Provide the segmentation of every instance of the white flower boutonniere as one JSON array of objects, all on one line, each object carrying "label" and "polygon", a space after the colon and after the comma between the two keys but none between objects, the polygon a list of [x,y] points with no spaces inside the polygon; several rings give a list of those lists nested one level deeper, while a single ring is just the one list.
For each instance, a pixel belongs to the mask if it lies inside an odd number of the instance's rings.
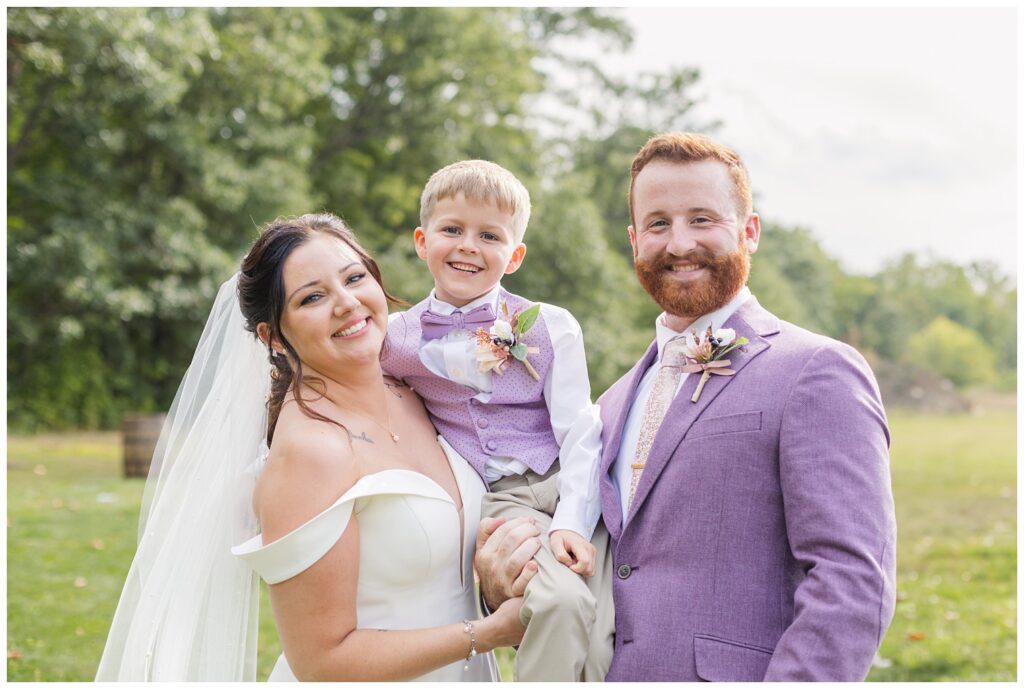
[{"label": "white flower boutonniere", "polygon": [[705,384],[711,375],[733,375],[737,372],[729,368],[731,362],[723,357],[737,347],[749,342],[745,337],[737,338],[734,329],[724,328],[715,331],[709,326],[703,337],[694,331],[687,336],[688,340],[682,351],[688,363],[680,369],[687,373],[702,372],[701,377],[691,399],[692,404],[697,402]]},{"label": "white flower boutonniere", "polygon": [[520,313],[516,312],[510,315],[507,305],[503,302],[501,306],[503,318],[498,318],[488,332],[478,327],[476,355],[480,372],[494,371],[503,375],[505,363],[511,358],[521,361],[533,378],[539,381],[540,376],[528,360],[528,355],[539,353],[539,348],[527,346],[522,340],[525,334],[535,322],[539,314],[540,305],[536,304]]}]

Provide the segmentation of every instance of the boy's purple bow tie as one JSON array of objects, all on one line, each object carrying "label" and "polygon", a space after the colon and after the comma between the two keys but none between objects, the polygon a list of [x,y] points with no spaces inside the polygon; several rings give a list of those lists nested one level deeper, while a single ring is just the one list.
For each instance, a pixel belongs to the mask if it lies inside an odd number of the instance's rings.
[{"label": "boy's purple bow tie", "polygon": [[492,308],[488,303],[464,313],[457,311],[449,315],[439,314],[428,309],[421,314],[420,321],[423,340],[432,340],[442,338],[452,330],[459,329],[474,331],[478,328],[492,325],[496,319]]}]

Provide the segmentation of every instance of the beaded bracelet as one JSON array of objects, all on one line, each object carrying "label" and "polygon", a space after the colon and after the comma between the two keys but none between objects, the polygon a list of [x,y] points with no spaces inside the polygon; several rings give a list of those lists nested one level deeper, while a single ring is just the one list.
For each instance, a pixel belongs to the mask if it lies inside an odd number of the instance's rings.
[{"label": "beaded bracelet", "polygon": [[468,672],[470,661],[477,655],[476,642],[473,624],[468,620],[463,620],[464,626],[463,631],[469,635],[470,639],[470,649],[465,659],[463,670]]}]

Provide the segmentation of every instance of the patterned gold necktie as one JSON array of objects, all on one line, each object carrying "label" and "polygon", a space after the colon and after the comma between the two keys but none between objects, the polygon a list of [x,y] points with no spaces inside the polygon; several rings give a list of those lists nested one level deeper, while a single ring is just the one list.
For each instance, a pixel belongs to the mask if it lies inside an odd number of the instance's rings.
[{"label": "patterned gold necktie", "polygon": [[627,505],[627,512],[631,505],[654,438],[675,395],[681,373],[681,368],[685,363],[683,349],[688,339],[684,335],[671,340],[666,344],[662,355],[659,369],[647,400],[632,465],[632,474]]}]

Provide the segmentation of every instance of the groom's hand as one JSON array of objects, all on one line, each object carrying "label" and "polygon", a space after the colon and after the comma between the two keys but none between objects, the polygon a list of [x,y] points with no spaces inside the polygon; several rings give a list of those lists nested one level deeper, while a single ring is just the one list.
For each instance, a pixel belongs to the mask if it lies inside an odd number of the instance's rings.
[{"label": "groom's hand", "polygon": [[593,576],[596,571],[596,548],[580,534],[568,529],[559,529],[549,533],[549,541],[551,550],[556,559],[574,572],[583,576]]},{"label": "groom's hand", "polygon": [[481,593],[489,610],[495,610],[507,599],[522,596],[527,584],[538,571],[538,565],[532,558],[541,545],[539,538],[540,531],[532,521],[524,516],[508,521],[501,518],[485,518],[480,521],[474,565],[480,578]]}]

